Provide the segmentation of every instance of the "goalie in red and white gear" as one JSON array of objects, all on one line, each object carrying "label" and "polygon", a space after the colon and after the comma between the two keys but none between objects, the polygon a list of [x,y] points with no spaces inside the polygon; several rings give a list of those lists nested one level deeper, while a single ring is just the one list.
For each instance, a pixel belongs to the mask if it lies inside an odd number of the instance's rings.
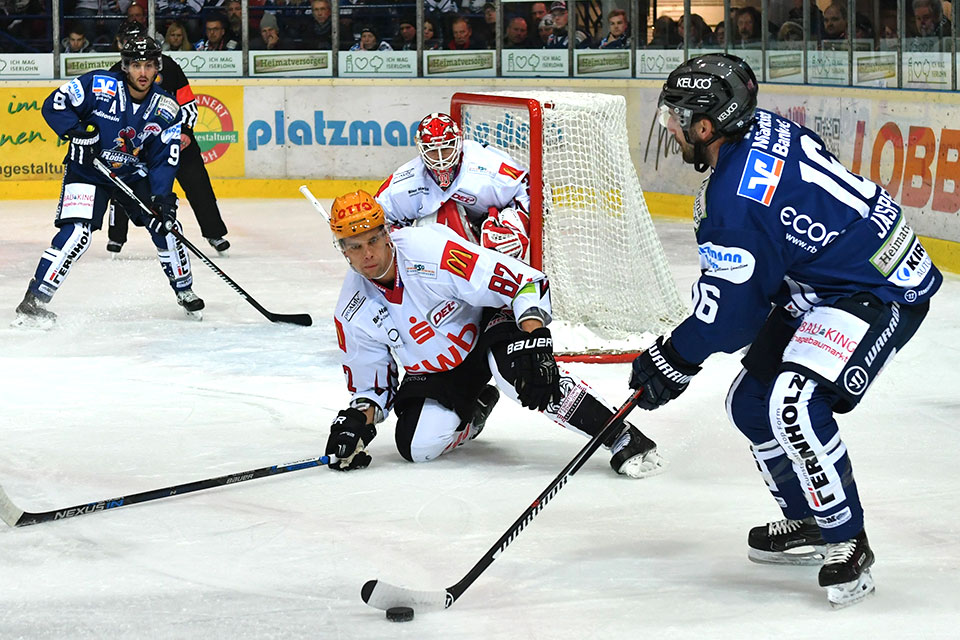
[{"label": "goalie in red and white gear", "polygon": [[[334,200],[330,225],[338,246],[350,265],[335,310],[334,321],[347,387],[352,395],[350,403],[333,421],[326,448],[332,469],[347,470],[367,467],[372,459],[368,448],[377,434],[377,426],[393,411],[396,415],[395,442],[400,455],[410,462],[430,461],[472,440],[480,433],[501,392],[529,408],[537,410],[564,427],[589,436],[597,433],[614,412],[585,382],[557,365],[552,352],[550,291],[546,275],[523,262],[466,242],[443,224],[387,230],[382,208],[368,193],[359,190]],[[617,473],[638,477],[656,474],[663,467],[654,442],[626,422],[620,432],[603,443],[612,451],[611,466]],[[405,372],[399,382],[398,362]]]},{"label": "goalie in red and white gear", "polygon": [[419,155],[396,170],[381,186],[376,197],[389,221],[400,226],[438,222],[449,226],[465,239],[522,260],[527,258],[529,243],[529,180],[527,170],[502,151],[464,138],[459,127],[449,115],[434,112],[421,121],[415,137]]}]

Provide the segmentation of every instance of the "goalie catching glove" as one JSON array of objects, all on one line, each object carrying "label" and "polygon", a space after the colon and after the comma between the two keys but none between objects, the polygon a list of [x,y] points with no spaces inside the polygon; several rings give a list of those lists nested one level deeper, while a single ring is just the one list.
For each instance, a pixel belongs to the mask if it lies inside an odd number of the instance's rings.
[{"label": "goalie catching glove", "polygon": [[514,386],[522,406],[543,412],[551,402],[558,402],[561,396],[559,371],[553,355],[552,338],[549,329],[541,326],[525,336],[507,345],[507,356],[510,360],[510,367],[515,377]]},{"label": "goalie catching glove", "polygon": [[367,424],[365,414],[358,409],[352,407],[345,410],[341,410],[331,426],[330,433],[326,446],[325,454],[331,458],[327,466],[332,469],[344,471],[368,467],[373,458],[364,450],[376,435],[376,427],[372,424]]},{"label": "goalie catching glove", "polygon": [[525,258],[530,243],[529,234],[529,216],[521,211],[513,208],[504,208],[501,212],[491,206],[489,215],[483,222],[481,226],[481,245],[486,248],[493,249],[501,253],[521,260]]},{"label": "goalie catching glove", "polygon": [[678,397],[687,387],[691,378],[701,370],[700,366],[685,361],[674,349],[669,339],[660,336],[651,346],[633,361],[632,370],[629,386],[634,389],[643,388],[643,394],[636,405],[642,409],[653,410]]}]

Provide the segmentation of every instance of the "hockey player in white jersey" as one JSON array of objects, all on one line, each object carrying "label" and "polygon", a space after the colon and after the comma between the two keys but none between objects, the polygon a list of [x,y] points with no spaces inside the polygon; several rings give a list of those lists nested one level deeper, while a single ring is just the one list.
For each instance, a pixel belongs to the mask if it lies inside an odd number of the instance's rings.
[{"label": "hockey player in white jersey", "polygon": [[526,258],[529,245],[529,179],[527,170],[503,152],[463,138],[460,128],[448,114],[434,113],[425,117],[420,123],[415,137],[419,155],[399,168],[383,182],[376,196],[389,222],[403,226],[429,221],[447,225],[467,240],[522,260]]},{"label": "hockey player in white jersey", "polygon": [[[526,407],[540,411],[560,425],[586,435],[594,435],[614,412],[583,381],[558,367],[552,352],[550,292],[546,275],[516,259],[468,243],[441,224],[387,230],[382,208],[368,193],[358,190],[334,200],[330,225],[337,245],[350,265],[335,311],[334,321],[348,390],[353,394],[350,405],[334,419],[326,448],[332,470],[362,469],[372,462],[368,448],[377,433],[376,426],[393,410],[397,416],[395,439],[400,455],[410,462],[430,461],[478,436],[502,391]],[[618,473],[638,478],[655,474],[663,467],[654,442],[626,422],[623,431],[603,444],[612,451],[611,467]],[[405,371],[400,384],[397,362]],[[487,386],[492,376],[497,386]]]}]

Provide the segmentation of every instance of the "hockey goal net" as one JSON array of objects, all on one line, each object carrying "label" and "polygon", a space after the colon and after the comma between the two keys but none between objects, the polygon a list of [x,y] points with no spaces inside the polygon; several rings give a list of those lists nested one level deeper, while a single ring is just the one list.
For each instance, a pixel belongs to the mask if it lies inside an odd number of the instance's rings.
[{"label": "hockey goal net", "polygon": [[622,96],[572,92],[508,92],[504,93],[456,93],[451,100],[451,115],[462,127],[465,138],[499,148],[529,168],[531,193],[531,264],[550,276],[555,325],[551,326],[557,350],[565,360],[614,361],[627,359],[650,343],[652,336],[669,332],[686,314],[649,212],[628,149],[625,100]]}]

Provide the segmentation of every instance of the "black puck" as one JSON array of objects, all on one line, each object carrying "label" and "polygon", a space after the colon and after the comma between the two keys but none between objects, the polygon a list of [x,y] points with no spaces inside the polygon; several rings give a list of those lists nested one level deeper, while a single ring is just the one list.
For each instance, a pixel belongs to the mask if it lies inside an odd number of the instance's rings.
[{"label": "black puck", "polygon": [[410,607],[393,607],[386,610],[386,618],[391,621],[396,622],[404,622],[413,620],[414,616],[414,610]]}]

